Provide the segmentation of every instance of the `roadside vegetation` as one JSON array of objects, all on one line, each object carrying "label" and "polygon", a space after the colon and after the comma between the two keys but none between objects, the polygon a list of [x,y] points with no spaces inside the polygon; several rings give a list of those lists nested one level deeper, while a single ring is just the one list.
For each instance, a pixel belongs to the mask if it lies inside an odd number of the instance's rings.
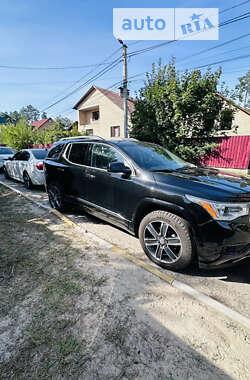
[{"label": "roadside vegetation", "polygon": [[[165,146],[170,150],[190,162],[196,162],[198,158],[206,155],[210,155],[216,145],[211,139],[217,132],[231,128],[234,115],[233,107],[224,103],[223,99],[217,96],[218,87],[221,74],[221,69],[213,72],[209,68],[203,75],[200,70],[186,71],[181,73],[176,69],[174,59],[167,65],[162,65],[160,61],[157,67],[154,63],[152,67],[152,72],[147,74],[146,80],[144,86],[139,90],[135,104],[135,110],[132,115],[132,128],[131,135],[140,140],[152,142]],[[224,88],[220,92],[228,95],[228,90]]]},{"label": "roadside vegetation", "polygon": [[[37,210],[9,191],[0,186],[0,233],[1,237],[0,256],[0,333],[2,338],[0,345],[0,379],[25,379],[72,378],[76,377],[83,371],[83,367],[88,358],[85,341],[81,336],[79,329],[79,320],[81,313],[78,302],[80,297],[87,294],[92,296],[93,302],[99,295],[98,291],[105,283],[105,278],[95,275],[89,271],[80,270],[74,262],[80,251],[71,247],[71,242],[60,236],[49,228],[50,223],[58,222],[52,215],[48,220],[42,210]],[[59,222],[58,230],[63,229]]]},{"label": "roadside vegetation", "polygon": [[6,120],[6,124],[0,126],[0,141],[6,145],[17,150],[28,148],[33,145],[43,145],[45,146],[53,143],[64,137],[71,137],[80,135],[75,124],[73,125],[72,129],[68,128],[72,126],[72,121],[66,117],[62,117],[60,116],[56,117],[51,127],[41,131],[32,127],[32,122],[42,119],[47,118],[47,114],[45,112],[41,112],[31,105],[28,106],[24,107],[19,111],[5,112],[0,113],[0,117]]}]

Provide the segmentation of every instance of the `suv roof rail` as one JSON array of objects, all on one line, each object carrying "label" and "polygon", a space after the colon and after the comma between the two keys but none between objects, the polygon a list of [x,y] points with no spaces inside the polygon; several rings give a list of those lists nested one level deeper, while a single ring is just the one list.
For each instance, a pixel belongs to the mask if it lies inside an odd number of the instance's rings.
[{"label": "suv roof rail", "polygon": [[106,141],[105,139],[99,136],[95,135],[81,135],[79,136],[75,136],[71,137],[61,138],[60,141],[68,140],[77,139],[85,138],[86,139],[99,139],[105,141]]}]

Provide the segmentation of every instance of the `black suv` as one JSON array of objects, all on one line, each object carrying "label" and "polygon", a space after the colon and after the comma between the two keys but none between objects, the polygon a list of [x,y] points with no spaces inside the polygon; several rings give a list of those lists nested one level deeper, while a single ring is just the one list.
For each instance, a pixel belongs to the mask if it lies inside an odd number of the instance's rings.
[{"label": "black suv", "polygon": [[82,207],[88,212],[126,230],[139,237],[144,251],[151,260],[162,267],[177,270],[184,268],[197,258],[200,267],[215,267],[236,262],[250,255],[250,221],[249,217],[250,201],[250,181],[236,176],[221,173],[216,170],[197,167],[184,161],[162,147],[157,145],[130,139],[105,140],[90,135],[88,138],[81,137],[61,140],[53,145],[45,161],[46,186],[51,206],[61,211],[71,204]]}]

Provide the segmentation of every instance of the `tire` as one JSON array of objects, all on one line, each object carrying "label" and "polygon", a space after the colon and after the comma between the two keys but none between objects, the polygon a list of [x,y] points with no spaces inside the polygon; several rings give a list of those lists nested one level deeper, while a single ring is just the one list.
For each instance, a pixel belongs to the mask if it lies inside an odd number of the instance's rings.
[{"label": "tire", "polygon": [[139,237],[141,245],[148,258],[158,265],[164,268],[174,270],[180,270],[185,268],[193,261],[193,250],[188,223],[180,217],[174,214],[165,211],[157,210],[159,211],[154,211],[145,216],[142,220],[139,227]]},{"label": "tire", "polygon": [[23,175],[24,184],[27,189],[31,189],[33,188],[33,184],[27,172],[24,172]]},{"label": "tire", "polygon": [[5,166],[3,168],[5,178],[8,179],[10,179],[10,177],[7,170]]},{"label": "tire", "polygon": [[51,207],[57,210],[62,212],[67,210],[69,207],[68,203],[66,201],[65,203],[63,192],[61,186],[57,183],[50,183],[47,187],[47,191]]}]

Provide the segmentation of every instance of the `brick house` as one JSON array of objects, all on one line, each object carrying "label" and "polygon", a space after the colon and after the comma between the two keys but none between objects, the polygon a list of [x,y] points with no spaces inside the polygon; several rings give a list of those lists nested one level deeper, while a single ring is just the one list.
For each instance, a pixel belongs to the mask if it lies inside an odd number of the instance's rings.
[{"label": "brick house", "polygon": [[32,129],[36,129],[40,131],[48,128],[52,126],[54,122],[52,118],[48,118],[44,119],[32,122],[31,127],[32,125]]}]

